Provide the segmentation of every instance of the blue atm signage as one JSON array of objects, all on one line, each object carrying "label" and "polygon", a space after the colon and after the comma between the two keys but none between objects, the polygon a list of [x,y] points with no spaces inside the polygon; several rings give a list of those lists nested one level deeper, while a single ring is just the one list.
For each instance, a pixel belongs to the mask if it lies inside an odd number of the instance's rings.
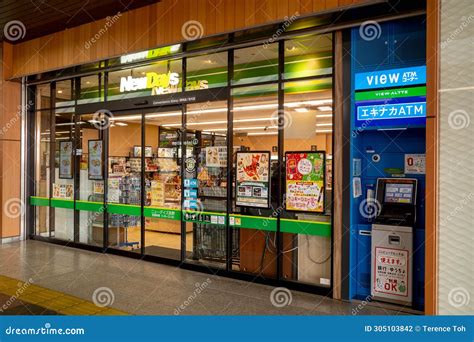
[{"label": "blue atm signage", "polygon": [[355,76],[355,90],[374,89],[380,88],[401,87],[424,84],[426,83],[426,66],[419,66],[415,67],[406,68],[385,70],[362,73],[357,73]]},{"label": "blue atm signage", "polygon": [[[426,120],[426,94],[424,86],[426,82],[426,66],[417,66],[413,67],[359,73],[355,74],[355,84],[356,98],[361,99],[355,102],[355,126],[367,128],[388,127],[405,127],[409,125],[424,125]],[[375,96],[374,92],[379,92],[383,90],[383,96]],[[392,90],[396,90],[395,95],[391,98]]]},{"label": "blue atm signage", "polygon": [[415,103],[393,104],[369,105],[357,106],[357,120],[382,120],[389,119],[412,118],[422,118],[426,117],[426,102],[419,102]]}]

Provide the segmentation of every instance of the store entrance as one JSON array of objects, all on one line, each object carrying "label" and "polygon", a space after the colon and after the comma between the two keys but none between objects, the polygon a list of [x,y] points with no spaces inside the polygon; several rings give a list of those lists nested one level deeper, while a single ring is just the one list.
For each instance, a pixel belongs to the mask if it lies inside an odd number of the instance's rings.
[{"label": "store entrance", "polygon": [[134,111],[111,113],[110,122],[107,129],[108,143],[107,163],[108,167],[107,186],[107,196],[108,247],[174,260],[181,260],[181,250],[183,243],[181,216],[181,194],[182,126],[183,110],[182,106],[173,106]]}]

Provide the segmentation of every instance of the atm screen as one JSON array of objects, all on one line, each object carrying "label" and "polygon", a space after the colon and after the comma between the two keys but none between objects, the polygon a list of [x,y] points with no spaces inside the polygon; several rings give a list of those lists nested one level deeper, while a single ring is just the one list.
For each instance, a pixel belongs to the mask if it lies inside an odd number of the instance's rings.
[{"label": "atm screen", "polygon": [[384,202],[387,203],[411,204],[415,203],[414,202],[413,194],[414,192],[414,183],[386,183],[385,187]]}]

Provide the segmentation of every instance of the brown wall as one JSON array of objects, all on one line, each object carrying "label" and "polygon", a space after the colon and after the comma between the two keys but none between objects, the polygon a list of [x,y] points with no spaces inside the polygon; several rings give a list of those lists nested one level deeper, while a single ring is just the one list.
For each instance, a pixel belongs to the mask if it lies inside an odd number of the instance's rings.
[{"label": "brown wall", "polygon": [[[109,20],[110,27],[106,26],[106,19],[83,25],[19,44],[13,47],[13,68],[7,77],[39,73],[46,70],[51,70],[125,54],[185,40],[181,32],[186,21],[195,20],[202,24],[204,36],[236,30],[246,27],[259,25],[297,15],[304,15],[356,4],[370,3],[370,0],[163,0],[159,3],[124,13],[116,20]],[[95,35],[99,36],[95,43],[89,42]],[[87,42],[91,43],[88,49]]]},{"label": "brown wall", "polygon": [[4,43],[0,47],[0,55],[4,63],[0,63],[0,174],[1,178],[0,189],[0,203],[2,208],[0,216],[0,238],[18,236],[20,233],[20,217],[23,206],[20,202],[20,145],[21,129],[20,106],[20,85],[15,82],[4,81],[3,75],[10,72],[9,66],[11,61],[9,45]]}]

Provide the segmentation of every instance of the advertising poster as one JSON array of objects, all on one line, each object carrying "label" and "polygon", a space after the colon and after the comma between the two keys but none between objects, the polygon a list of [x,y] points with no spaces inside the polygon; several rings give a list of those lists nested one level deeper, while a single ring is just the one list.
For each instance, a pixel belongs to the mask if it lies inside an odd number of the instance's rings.
[{"label": "advertising poster", "polygon": [[408,250],[402,250],[379,247],[375,247],[375,261],[374,269],[375,274],[373,288],[374,293],[380,293],[405,297],[408,297],[408,254],[409,256]]},{"label": "advertising poster", "polygon": [[249,207],[268,208],[270,205],[270,151],[260,152],[253,151],[255,152],[237,152],[236,167],[236,175],[237,179],[236,186],[236,205]]},{"label": "advertising poster", "polygon": [[325,152],[287,152],[286,155],[286,210],[291,211],[298,211],[324,213],[324,208],[325,172]]},{"label": "advertising poster", "polygon": [[73,184],[53,184],[53,198],[62,199],[67,199],[72,200],[73,198],[74,193]]},{"label": "advertising poster", "polygon": [[405,154],[405,165],[404,170],[405,174],[425,174],[426,172],[426,161],[425,154]]},{"label": "advertising poster", "polygon": [[73,163],[72,155],[73,145],[72,141],[63,141],[59,143],[59,178],[64,179],[73,179],[72,170],[72,161]]},{"label": "advertising poster", "polygon": [[103,180],[103,165],[102,161],[103,151],[103,142],[100,140],[88,140],[88,149],[89,153],[88,160],[88,176],[90,180]]},{"label": "advertising poster", "polygon": [[206,147],[206,166],[209,167],[226,167],[227,165],[227,147],[225,146],[214,146],[210,147]]}]

